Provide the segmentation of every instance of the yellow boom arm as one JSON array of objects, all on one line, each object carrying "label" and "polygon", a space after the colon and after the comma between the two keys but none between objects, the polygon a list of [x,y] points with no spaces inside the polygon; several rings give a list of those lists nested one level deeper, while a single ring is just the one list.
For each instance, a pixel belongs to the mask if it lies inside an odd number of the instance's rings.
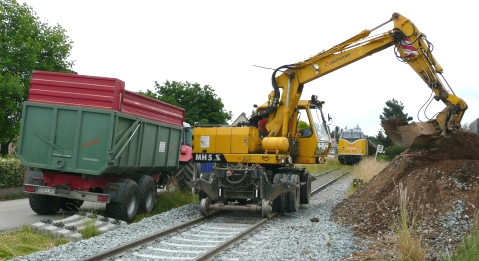
[{"label": "yellow boom arm", "polygon": [[[415,138],[430,140],[440,136],[451,130],[460,128],[460,123],[467,106],[463,100],[446,90],[438,75],[442,76],[443,70],[432,54],[425,35],[408,19],[398,13],[394,13],[390,20],[371,30],[363,30],[357,35],[304,61],[278,68],[273,75],[272,83],[275,89],[270,96],[270,103],[275,109],[269,116],[266,128],[270,137],[280,136],[285,137],[289,131],[287,125],[292,114],[297,105],[302,93],[304,85],[309,82],[389,47],[395,46],[399,53],[399,58],[408,63],[434,93],[437,101],[441,100],[447,107],[438,114],[436,118],[425,125],[418,126],[414,124],[400,131],[396,126],[383,125],[388,136],[397,144],[405,147],[409,147],[415,144],[420,145],[426,145],[424,140],[420,141]],[[375,36],[370,36],[371,32],[391,21],[394,21],[394,29]],[[281,75],[274,77],[277,70],[287,68]],[[278,94],[281,87],[283,89],[280,99]],[[404,133],[407,128],[408,134]]]}]

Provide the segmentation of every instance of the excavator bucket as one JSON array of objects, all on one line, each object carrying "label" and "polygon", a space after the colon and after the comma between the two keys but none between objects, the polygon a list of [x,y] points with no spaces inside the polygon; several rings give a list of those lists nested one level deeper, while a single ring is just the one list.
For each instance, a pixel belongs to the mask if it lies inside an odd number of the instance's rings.
[{"label": "excavator bucket", "polygon": [[413,122],[409,124],[405,121],[397,118],[393,118],[382,122],[381,124],[384,129],[387,136],[392,140],[394,144],[406,148],[432,148],[436,147],[444,136],[436,120],[432,120],[427,122]]}]

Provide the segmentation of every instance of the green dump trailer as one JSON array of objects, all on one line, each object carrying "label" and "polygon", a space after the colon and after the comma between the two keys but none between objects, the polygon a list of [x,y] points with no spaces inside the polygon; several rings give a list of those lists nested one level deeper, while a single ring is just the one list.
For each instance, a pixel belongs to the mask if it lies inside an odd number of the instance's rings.
[{"label": "green dump trailer", "polygon": [[[22,164],[33,169],[23,189],[29,194],[31,209],[39,214],[53,214],[62,209],[79,208],[84,201],[106,203],[106,213],[108,217],[129,222],[133,221],[138,212],[151,212],[155,204],[158,184],[170,173],[178,169],[180,157],[184,110],[134,93],[127,93],[122,89],[118,91],[118,86],[122,87],[122,82],[114,79],[56,73],[36,72],[33,77],[28,101],[24,102],[20,136],[17,152]],[[93,93],[103,88],[112,90],[104,94]],[[140,108],[149,102],[153,104],[146,105],[146,109]],[[109,100],[108,105],[104,105],[103,100]],[[59,86],[54,87],[52,82],[57,82]],[[157,105],[157,111],[153,110]]]}]

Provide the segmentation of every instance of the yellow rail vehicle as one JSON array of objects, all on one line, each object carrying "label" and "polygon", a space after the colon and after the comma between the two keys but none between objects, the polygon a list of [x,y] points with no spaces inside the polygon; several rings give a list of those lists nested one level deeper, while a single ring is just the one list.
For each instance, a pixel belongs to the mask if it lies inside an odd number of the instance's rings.
[{"label": "yellow rail vehicle", "polygon": [[375,145],[369,140],[367,136],[363,134],[360,130],[354,129],[347,129],[341,133],[338,143],[338,159],[341,164],[350,165],[358,163],[365,157],[369,155],[373,155],[375,151]]}]

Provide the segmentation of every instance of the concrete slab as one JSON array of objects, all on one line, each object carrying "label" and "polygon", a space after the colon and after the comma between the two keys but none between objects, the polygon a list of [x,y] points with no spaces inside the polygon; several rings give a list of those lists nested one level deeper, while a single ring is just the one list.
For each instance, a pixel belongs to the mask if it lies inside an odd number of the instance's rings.
[{"label": "concrete slab", "polygon": [[81,230],[83,230],[87,223],[93,223],[101,233],[119,228],[128,225],[125,221],[116,220],[99,215],[95,215],[91,213],[85,213],[81,214],[75,214],[71,216],[61,219],[57,219],[53,220],[49,219],[42,220],[39,222],[34,223],[29,226],[41,233],[48,234],[65,238],[71,241],[77,241],[83,239],[81,234]]}]

